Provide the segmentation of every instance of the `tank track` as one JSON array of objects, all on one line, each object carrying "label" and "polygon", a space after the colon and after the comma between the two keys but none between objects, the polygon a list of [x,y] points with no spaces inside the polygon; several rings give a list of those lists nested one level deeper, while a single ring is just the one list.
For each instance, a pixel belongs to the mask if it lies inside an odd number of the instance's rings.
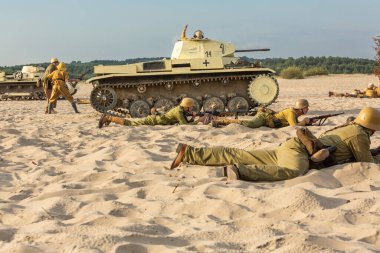
[{"label": "tank track", "polygon": [[[226,85],[227,85],[231,82],[239,80],[253,80],[260,76],[265,76],[269,77],[274,80],[278,88],[278,84],[275,78],[272,77],[272,75],[265,73],[257,73],[259,74],[237,75],[227,75],[209,76],[205,76],[193,78],[186,78],[166,80],[139,80],[128,82],[121,80],[114,79],[108,80],[107,79],[98,81],[96,80],[92,82],[94,88],[90,95],[90,99],[92,107],[99,112],[123,116],[130,115],[130,111],[128,110],[128,106],[119,103],[118,101],[114,108],[110,109],[104,110],[101,105],[96,102],[94,98],[97,89],[102,88],[111,88],[115,89],[132,88],[136,88],[135,94],[139,95],[143,95],[147,87],[163,86],[169,91],[172,86],[176,85],[191,84],[197,88],[197,83],[221,82]],[[191,94],[182,94],[169,98],[173,101],[176,101],[175,105],[179,103],[182,98],[186,96],[193,97]],[[278,96],[278,90],[273,100],[269,103],[264,105],[268,105],[276,100]],[[247,112],[252,109],[259,104],[255,104],[255,106],[251,107]],[[143,99],[147,101],[148,97],[145,97]],[[153,102],[149,105],[153,108]],[[252,98],[248,93],[248,97],[252,99]],[[244,115],[244,113],[239,113],[239,115]]]}]

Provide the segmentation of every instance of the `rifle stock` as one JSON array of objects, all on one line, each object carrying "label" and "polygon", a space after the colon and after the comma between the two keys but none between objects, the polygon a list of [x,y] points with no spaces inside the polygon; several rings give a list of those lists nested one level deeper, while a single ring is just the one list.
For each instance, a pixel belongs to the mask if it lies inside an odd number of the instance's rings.
[{"label": "rifle stock", "polygon": [[[336,116],[343,114],[345,113],[343,112],[337,112],[339,113],[327,114],[311,117],[309,118],[311,122],[315,120],[317,120],[319,126],[323,125],[327,119],[328,118]],[[313,123],[309,124],[310,125]]]}]

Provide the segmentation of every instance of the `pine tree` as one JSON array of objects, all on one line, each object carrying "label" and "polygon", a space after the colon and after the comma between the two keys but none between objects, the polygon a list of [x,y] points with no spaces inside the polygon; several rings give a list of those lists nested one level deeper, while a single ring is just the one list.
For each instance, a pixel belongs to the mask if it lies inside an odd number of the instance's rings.
[{"label": "pine tree", "polygon": [[376,66],[374,70],[374,74],[380,79],[380,36],[376,37],[378,38],[374,38],[374,39],[376,46],[375,48],[376,52]]}]

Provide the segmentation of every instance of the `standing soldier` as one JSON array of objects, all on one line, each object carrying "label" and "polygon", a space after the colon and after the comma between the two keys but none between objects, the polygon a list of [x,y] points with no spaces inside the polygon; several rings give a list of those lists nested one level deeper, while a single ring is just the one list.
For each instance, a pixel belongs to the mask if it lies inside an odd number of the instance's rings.
[{"label": "standing soldier", "polygon": [[281,111],[277,113],[269,109],[264,109],[260,111],[250,120],[242,120],[218,119],[213,121],[213,126],[224,125],[231,123],[237,123],[250,128],[257,128],[263,126],[265,126],[273,128],[277,128],[289,126],[302,126],[309,125],[315,122],[306,117],[302,121],[298,121],[298,117],[307,113],[309,109],[309,102],[305,99],[300,99],[296,101],[296,102],[294,107],[288,108]]},{"label": "standing soldier", "polygon": [[57,67],[58,68],[46,77],[53,82],[53,89],[51,97],[49,100],[48,109],[48,113],[50,114],[51,113],[53,104],[55,103],[60,95],[63,95],[71,104],[76,114],[80,112],[78,111],[75,103],[72,96],[69,91],[65,83],[69,80],[69,76],[67,72],[65,63],[61,62]]},{"label": "standing soldier", "polygon": [[[46,98],[46,106],[45,113],[48,113],[48,106],[50,97],[51,97],[53,86],[52,82],[46,77],[50,74],[57,69],[59,62],[57,58],[52,58],[50,62],[52,63],[46,68],[45,73],[42,79],[43,81],[43,85],[44,91]],[[55,113],[54,109],[52,108],[56,108],[56,101],[52,106],[51,112]]]},{"label": "standing soldier", "polygon": [[308,129],[300,129],[296,137],[285,142],[275,150],[259,150],[247,151],[235,148],[220,147],[208,148],[197,148],[182,144],[178,145],[177,150],[177,156],[172,164],[171,169],[176,168],[182,162],[196,165],[215,166],[232,165],[224,168],[225,176],[231,179],[241,179],[251,181],[259,181],[264,180],[268,181],[285,180],[290,179],[305,174],[309,168],[322,168],[328,166],[350,162],[379,162],[377,155],[377,151],[370,149],[370,137],[376,131],[380,131],[380,111],[370,107],[361,110],[353,122],[339,126],[328,131],[321,135],[318,139],[307,133]]},{"label": "standing soldier", "polygon": [[[203,122],[203,118],[202,118],[194,122],[193,106],[194,108],[194,100],[191,98],[183,98],[180,104],[173,108],[163,115],[150,115],[143,119],[135,121],[128,120],[123,118],[111,116],[106,114],[102,115],[99,121],[99,128],[101,128],[105,125],[112,123],[128,126],[151,125],[173,125],[178,123],[181,124],[196,124],[199,122]],[[190,114],[193,115],[190,121],[187,120],[187,116]]]}]

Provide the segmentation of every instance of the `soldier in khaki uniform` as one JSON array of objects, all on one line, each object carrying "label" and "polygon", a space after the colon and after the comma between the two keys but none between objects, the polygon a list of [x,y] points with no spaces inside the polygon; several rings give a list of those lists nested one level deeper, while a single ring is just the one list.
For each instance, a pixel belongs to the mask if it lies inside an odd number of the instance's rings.
[{"label": "soldier in khaki uniform", "polygon": [[53,82],[53,89],[51,97],[49,100],[48,109],[48,113],[50,114],[52,109],[52,105],[57,101],[58,97],[62,94],[65,98],[67,100],[70,102],[76,114],[80,112],[77,109],[76,104],[65,83],[69,80],[69,76],[66,70],[66,66],[64,62],[62,62],[56,67],[58,68],[46,77]]},{"label": "soldier in khaki uniform", "polygon": [[[171,169],[176,168],[182,162],[195,165],[216,166],[233,165],[225,167],[225,175],[231,179],[241,179],[251,181],[273,181],[290,179],[302,175],[307,172],[309,168],[323,168],[323,162],[327,159],[334,160],[334,164],[340,164],[350,162],[379,162],[378,158],[373,156],[370,149],[370,137],[376,131],[380,130],[380,111],[370,107],[361,110],[353,122],[334,128],[321,135],[319,139],[314,139],[319,143],[325,147],[317,151],[310,152],[308,148],[309,143],[302,138],[295,137],[283,143],[275,150],[259,150],[247,151],[239,149],[222,147],[206,148],[197,148],[189,146],[185,144],[180,144],[177,149],[177,156],[172,164]],[[336,148],[335,152],[330,152]]]},{"label": "soldier in khaki uniform", "polygon": [[128,120],[123,118],[111,116],[106,114],[103,114],[99,121],[99,128],[101,128],[105,125],[112,123],[128,126],[151,125],[173,125],[178,123],[181,124],[196,124],[202,120],[195,121],[193,120],[188,121],[186,116],[191,113],[192,113],[194,105],[194,100],[190,98],[183,98],[179,106],[173,108],[163,115],[150,115],[143,119],[135,121]]},{"label": "soldier in khaki uniform", "polygon": [[188,25],[186,25],[183,30],[181,34],[181,40],[183,41],[195,39],[204,39],[204,35],[202,31],[200,30],[195,31],[193,37],[190,39],[186,37],[186,33]]},{"label": "soldier in khaki uniform", "polygon": [[[46,106],[45,113],[48,113],[48,106],[50,97],[51,97],[53,86],[52,82],[46,77],[50,74],[57,69],[59,62],[57,58],[52,58],[50,62],[52,63],[46,68],[45,73],[42,79],[43,83],[43,86],[46,98]],[[54,109],[56,106],[56,102],[53,104],[52,105],[52,112],[55,113]]]},{"label": "soldier in khaki uniform", "polygon": [[288,108],[276,113],[271,110],[267,109],[260,111],[250,120],[218,119],[217,119],[212,122],[214,126],[225,125],[231,123],[236,123],[251,128],[257,128],[263,126],[274,128],[284,127],[289,126],[302,126],[309,125],[315,122],[306,117],[302,121],[298,121],[298,117],[307,113],[309,109],[309,102],[305,99],[300,99],[296,101],[296,102],[294,107]]},{"label": "soldier in khaki uniform", "polygon": [[364,91],[361,91],[357,89],[350,93],[343,93],[329,92],[329,97],[333,96],[336,97],[347,97],[366,98],[375,98],[380,97],[379,95],[380,89],[376,87],[373,83],[369,83],[367,87]]}]

